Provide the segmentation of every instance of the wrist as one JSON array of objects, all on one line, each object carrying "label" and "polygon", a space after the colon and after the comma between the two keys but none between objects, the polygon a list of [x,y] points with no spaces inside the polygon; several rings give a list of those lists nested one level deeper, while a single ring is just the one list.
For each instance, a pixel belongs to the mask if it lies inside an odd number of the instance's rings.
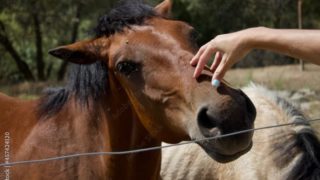
[{"label": "wrist", "polygon": [[253,49],[262,48],[261,46],[265,40],[265,39],[269,33],[267,33],[271,30],[270,28],[262,27],[253,27],[255,28],[251,28],[244,30],[244,33],[246,45],[248,48]]}]

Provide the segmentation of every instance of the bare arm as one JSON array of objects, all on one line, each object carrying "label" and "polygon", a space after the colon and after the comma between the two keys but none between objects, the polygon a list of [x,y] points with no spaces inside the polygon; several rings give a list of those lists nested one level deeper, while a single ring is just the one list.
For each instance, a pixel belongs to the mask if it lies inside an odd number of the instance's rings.
[{"label": "bare arm", "polygon": [[261,49],[268,50],[298,58],[320,65],[320,30],[304,30],[274,29],[260,27],[254,28],[247,29],[233,33],[221,35],[218,36],[200,48],[198,52],[190,62],[193,65],[197,65],[194,75],[194,77],[198,77],[209,59],[215,53],[215,60],[210,69],[214,72],[213,78],[218,80],[222,79],[227,70],[231,68],[231,66],[240,60],[254,49]]},{"label": "bare arm", "polygon": [[283,54],[308,61],[312,63],[320,65],[320,30],[293,30],[285,29],[281,30],[264,28],[255,28],[253,36],[249,37],[248,38],[251,43],[251,49],[255,48],[268,50]]}]

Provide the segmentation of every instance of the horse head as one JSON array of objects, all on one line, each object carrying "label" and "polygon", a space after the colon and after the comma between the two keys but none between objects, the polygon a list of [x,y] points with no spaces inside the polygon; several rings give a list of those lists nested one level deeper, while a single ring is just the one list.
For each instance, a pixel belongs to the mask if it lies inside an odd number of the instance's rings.
[{"label": "horse head", "polygon": [[[153,138],[170,143],[177,143],[183,141],[200,139],[247,129],[253,127],[255,116],[255,107],[244,93],[230,87],[223,83],[216,89],[210,83],[211,73],[206,69],[198,79],[191,78],[195,68],[188,64],[197,50],[196,42],[193,40],[194,28],[185,22],[169,19],[172,4],[169,0],[165,0],[154,8],[140,3],[131,2],[127,4],[127,8],[116,9],[101,18],[95,31],[96,35],[93,39],[77,42],[73,44],[59,47],[50,51],[51,54],[66,61],[78,64],[91,64],[101,60],[106,64],[108,73],[108,83],[117,85],[122,89],[135,112],[138,116],[141,123]],[[249,150],[252,145],[252,132],[211,141],[203,141],[197,142],[211,157],[221,162],[227,162],[237,158]]]}]

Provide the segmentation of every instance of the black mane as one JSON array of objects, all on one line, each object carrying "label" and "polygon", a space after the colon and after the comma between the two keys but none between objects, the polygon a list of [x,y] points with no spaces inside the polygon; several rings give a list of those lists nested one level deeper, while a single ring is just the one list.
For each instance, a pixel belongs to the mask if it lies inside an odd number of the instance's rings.
[{"label": "black mane", "polygon": [[278,105],[280,105],[284,111],[286,111],[288,115],[292,118],[291,122],[298,123],[296,124],[304,125],[311,128],[304,128],[300,130],[294,135],[293,139],[286,141],[286,144],[281,144],[281,148],[277,147],[276,148],[280,153],[276,160],[280,164],[286,163],[292,160],[293,156],[291,154],[296,151],[295,148],[298,148],[301,153],[301,157],[296,161],[294,166],[290,171],[288,175],[287,180],[316,180],[320,179],[320,142],[316,134],[312,129],[305,116],[302,112],[284,99],[277,96],[276,100]]},{"label": "black mane", "polygon": [[144,4],[141,0],[128,0],[124,1],[120,1],[119,5],[108,13],[99,18],[97,27],[94,30],[96,37],[107,36],[109,36],[117,32],[122,32],[125,27],[130,27],[130,25],[139,25],[143,24],[144,20],[151,17],[155,16],[156,14],[153,9],[153,8],[148,5]]},{"label": "black mane", "polygon": [[[50,116],[60,111],[72,95],[81,103],[85,106],[87,104],[89,99],[98,100],[106,94],[108,81],[107,68],[103,62],[99,61],[90,65],[78,65],[72,64],[72,65],[68,74],[68,81],[67,86],[60,88],[53,88],[45,90],[45,94],[42,98],[38,108],[40,117],[45,116]],[[124,28],[129,27],[132,25],[142,25],[145,19],[152,17],[156,14],[150,6],[143,4],[141,0],[128,0],[126,1],[122,1],[113,9],[108,13],[99,18],[97,26],[94,29],[95,37],[109,36],[118,32],[122,32]]]},{"label": "black mane", "polygon": [[99,61],[95,63],[90,65],[80,65],[72,64],[69,71],[68,76],[68,81],[66,86],[62,88],[52,88],[46,89],[45,94],[41,99],[39,109],[40,116],[49,117],[60,111],[61,109],[69,99],[73,95],[79,103],[80,103],[84,106],[88,106],[88,100],[91,99],[97,101],[101,99],[106,94],[107,90],[108,81],[107,68],[104,62]]},{"label": "black mane", "polygon": [[320,178],[320,142],[314,132],[310,131],[302,131],[297,134],[295,144],[298,148],[299,146],[303,152],[302,156],[298,161],[294,167],[289,175],[288,180],[319,180]]}]

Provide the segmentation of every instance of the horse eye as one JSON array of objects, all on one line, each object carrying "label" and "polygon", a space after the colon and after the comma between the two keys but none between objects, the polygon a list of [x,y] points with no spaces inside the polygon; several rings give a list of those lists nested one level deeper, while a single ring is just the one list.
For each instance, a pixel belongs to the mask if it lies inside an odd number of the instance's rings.
[{"label": "horse eye", "polygon": [[127,61],[122,62],[118,63],[116,67],[117,71],[125,75],[129,75],[133,72],[138,71],[138,64],[133,62]]}]

